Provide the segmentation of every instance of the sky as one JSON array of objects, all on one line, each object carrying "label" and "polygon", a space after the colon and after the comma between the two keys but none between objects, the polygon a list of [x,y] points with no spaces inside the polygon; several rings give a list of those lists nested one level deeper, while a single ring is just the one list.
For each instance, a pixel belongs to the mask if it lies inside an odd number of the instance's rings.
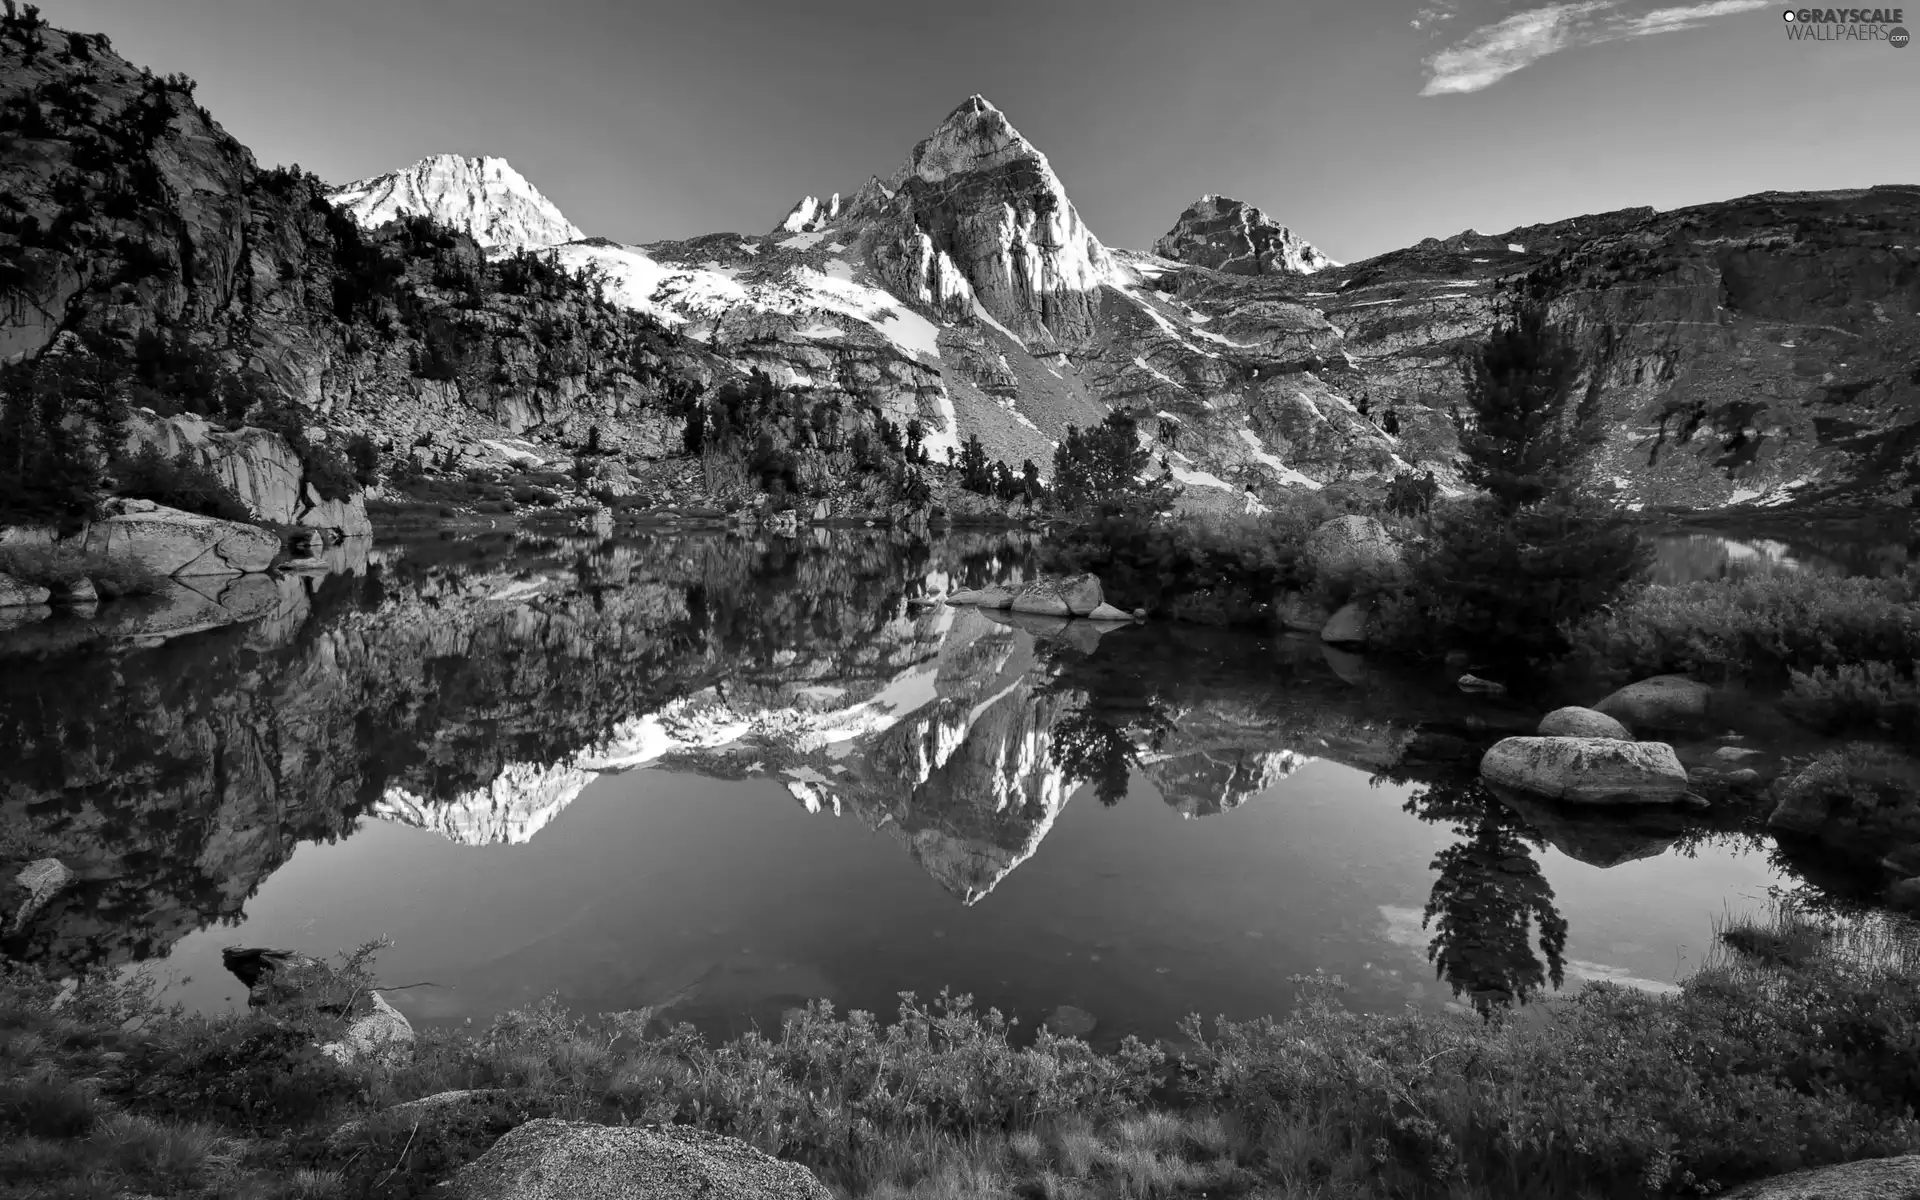
[{"label": "sky", "polygon": [[[1498,0],[832,0],[627,0],[41,0],[55,26],[106,34],[131,61],[199,80],[198,100],[265,165],[296,163],[332,182],[348,182],[443,152],[504,156],[588,234],[639,243],[723,231],[768,232],[802,195],[854,191],[872,174],[886,175],[962,100],[982,93],[1046,154],[1088,226],[1108,245],[1148,248],[1199,194],[1222,193],[1259,206],[1338,260],[1351,261],[1472,227],[1485,232],[1636,205],[1668,208],[1760,192],[1920,182],[1914,115],[1920,112],[1920,49],[1879,42],[1790,41],[1775,0],[1569,0],[1547,4]],[[1902,19],[1920,26],[1920,0]]]}]

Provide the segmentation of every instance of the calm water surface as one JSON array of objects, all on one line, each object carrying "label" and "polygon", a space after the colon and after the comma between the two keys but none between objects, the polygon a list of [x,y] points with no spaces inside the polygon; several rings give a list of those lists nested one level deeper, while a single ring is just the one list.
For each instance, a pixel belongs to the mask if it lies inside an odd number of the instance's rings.
[{"label": "calm water surface", "polygon": [[109,628],[57,622],[0,635],[0,786],[7,832],[0,863],[59,856],[79,880],[5,943],[8,952],[71,969],[149,962],[187,1004],[214,1010],[244,999],[218,962],[223,945],[265,945],[327,954],[382,934],[394,940],[379,962],[397,1005],[417,1022],[477,1021],[550,992],[586,1011],[654,1006],[715,1033],[771,1026],[808,997],[890,1013],[897,992],[954,988],[1032,1021],[1067,1003],[1099,1018],[1095,1039],[1169,1036],[1185,1012],[1247,1017],[1286,1009],[1292,975],[1323,969],[1346,978],[1363,1006],[1517,1003],[1598,977],[1664,990],[1702,961],[1716,920],[1757,907],[1792,877],[1760,836],[1677,815],[1624,825],[1506,807],[1472,783],[1479,749],[1538,715],[1380,669],[1312,642],[1154,624],[1114,629],[1000,618],[914,602],[949,585],[1019,577],[1030,553],[1015,543],[955,535],[928,548],[840,534],[791,543],[707,535],[590,542],[449,539],[350,551],[333,577],[273,583],[251,622],[172,637],[159,610]]}]

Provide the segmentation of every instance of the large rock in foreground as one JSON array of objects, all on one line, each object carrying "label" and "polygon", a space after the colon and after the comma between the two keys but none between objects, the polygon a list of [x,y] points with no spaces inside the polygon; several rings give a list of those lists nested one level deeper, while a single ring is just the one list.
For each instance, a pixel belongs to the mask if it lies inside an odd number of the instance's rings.
[{"label": "large rock in foreground", "polygon": [[783,1162],[734,1139],[682,1126],[608,1126],[544,1118],[530,1122],[503,1135],[484,1155],[457,1173],[448,1189],[454,1200],[713,1200],[830,1200],[832,1193],[801,1165]]},{"label": "large rock in foreground", "polygon": [[0,608],[37,606],[44,605],[50,597],[49,589],[20,582],[11,576],[0,573]]},{"label": "large rock in foreground", "polygon": [[92,522],[79,540],[82,552],[101,555],[110,561],[131,563],[161,576],[190,576],[265,572],[283,548],[279,536],[267,529],[201,515],[146,502],[125,501],[119,513]]},{"label": "large rock in foreground", "polygon": [[1688,775],[1669,744],[1649,742],[1625,742],[1609,738],[1543,737],[1510,737],[1494,745],[1481,760],[1480,772],[1486,782],[1530,795],[1577,804],[1663,804],[1681,801],[1688,791]]},{"label": "large rock in foreground", "polygon": [[1802,1171],[1748,1184],[1723,1194],[1722,1200],[1920,1200],[1920,1154],[1907,1156],[1872,1159]]}]

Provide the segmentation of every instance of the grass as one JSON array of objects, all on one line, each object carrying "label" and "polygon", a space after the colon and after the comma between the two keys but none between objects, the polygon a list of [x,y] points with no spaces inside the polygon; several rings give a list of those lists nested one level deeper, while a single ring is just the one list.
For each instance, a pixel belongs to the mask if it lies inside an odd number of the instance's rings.
[{"label": "grass", "polygon": [[58,594],[82,580],[91,580],[102,597],[109,598],[155,594],[165,586],[166,578],[138,564],[122,560],[111,560],[101,554],[87,554],[74,547],[14,544],[0,546],[0,572],[29,585],[46,587]]},{"label": "grass", "polygon": [[[320,1012],[205,1018],[161,1007],[140,981],[87,980],[66,989],[17,965],[0,974],[0,1196],[382,1197],[424,1194],[515,1126],[534,1117],[687,1123],[730,1135],[807,1166],[842,1197],[1042,1197],[1589,1198],[1696,1194],[1805,1166],[1920,1150],[1920,941],[1899,918],[1824,919],[1784,906],[1765,919],[1729,923],[1711,960],[1673,996],[1656,997],[1601,984],[1523,1017],[1351,1013],[1336,979],[1303,978],[1299,1005],[1283,1019],[1186,1024],[1192,1049],[1177,1063],[1134,1041],[1105,1056],[1075,1040],[1025,1032],[959,997],[904,1001],[891,1022],[818,1004],[793,1014],[778,1033],[710,1045],[685,1026],[665,1031],[650,1010],[578,1018],[551,1001],[505,1014],[481,1032],[422,1030],[413,1063],[399,1068],[343,1068],[312,1049],[337,1033]],[[392,1110],[393,1105],[458,1088],[478,1090],[464,1101]]]}]

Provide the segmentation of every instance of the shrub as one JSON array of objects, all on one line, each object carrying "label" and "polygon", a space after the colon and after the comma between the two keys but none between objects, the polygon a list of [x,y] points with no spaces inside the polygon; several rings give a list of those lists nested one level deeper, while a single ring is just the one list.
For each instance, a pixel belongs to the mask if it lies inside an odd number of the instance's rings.
[{"label": "shrub", "polygon": [[1129,411],[1121,409],[1111,413],[1098,425],[1086,430],[1070,425],[1055,452],[1053,494],[1057,503],[1070,510],[1089,509],[1104,513],[1125,512],[1153,515],[1168,511],[1176,494],[1169,472],[1151,479],[1152,452],[1140,440],[1135,419]]},{"label": "shrub", "polygon": [[1887,662],[1872,661],[1835,667],[1817,666],[1810,673],[1791,669],[1789,689],[1784,707],[1791,715],[1828,735],[1878,731],[1907,742],[1920,742],[1920,660],[1903,666]]},{"label": "shrub", "polygon": [[1708,678],[1751,677],[1771,683],[1786,683],[1790,672],[1834,671],[1867,663],[1905,664],[1920,658],[1920,568],[1896,577],[1836,579],[1792,571],[1678,586],[1651,586],[1616,611],[1593,616],[1571,635],[1584,664],[1603,673],[1641,676],[1674,672],[1696,673]]},{"label": "shrub", "polygon": [[1264,625],[1276,592],[1310,583],[1301,548],[1317,523],[1318,510],[1305,505],[1256,517],[1156,520],[1147,515],[1118,513],[1099,518],[1048,542],[1044,548],[1046,569],[1060,573],[1091,572],[1098,575],[1109,601],[1128,610],[1140,606],[1155,614],[1217,625]]},{"label": "shrub", "polygon": [[1557,658],[1571,647],[1569,631],[1629,595],[1651,560],[1646,544],[1622,517],[1594,505],[1545,502],[1506,512],[1497,503],[1471,502],[1446,506],[1433,517],[1428,542],[1412,557],[1408,581],[1384,592],[1379,637],[1385,647],[1420,657],[1458,647],[1495,662],[1516,663]]},{"label": "shrub", "polygon": [[148,443],[133,455],[117,460],[111,469],[116,492],[125,497],[148,500],[185,511],[237,522],[254,522],[256,517],[231,491],[221,479],[188,452],[171,457],[162,454],[158,446]]},{"label": "shrub", "polygon": [[361,481],[347,454],[330,441],[316,442],[307,437],[303,412],[295,404],[273,403],[260,408],[253,419],[255,424],[279,434],[289,445],[301,463],[303,484],[310,485],[324,501],[346,500],[360,489]]}]

